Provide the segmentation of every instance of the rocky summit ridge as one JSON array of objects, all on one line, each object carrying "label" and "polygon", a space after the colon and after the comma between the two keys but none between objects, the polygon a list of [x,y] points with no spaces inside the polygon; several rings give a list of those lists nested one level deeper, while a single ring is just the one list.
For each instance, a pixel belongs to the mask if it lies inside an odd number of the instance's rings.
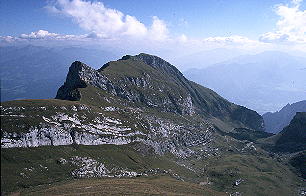
[{"label": "rocky summit ridge", "polygon": [[[249,128],[256,130],[264,130],[264,125],[263,120],[256,112],[241,106],[238,106],[227,101],[211,90],[197,84],[186,79],[180,71],[168,62],[156,56],[141,53],[135,56],[126,55],[117,61],[107,63],[98,70],[94,70],[85,64],[77,61],[72,64],[69,70],[65,84],[59,89],[56,98],[68,100],[81,100],[81,95],[78,89],[90,85],[102,90],[106,91],[111,94],[125,99],[129,101],[142,103],[149,107],[157,108],[162,111],[191,115],[195,113],[201,114],[205,116],[211,116],[219,118],[223,120],[235,121],[244,125]],[[133,66],[128,65],[133,64]]]}]

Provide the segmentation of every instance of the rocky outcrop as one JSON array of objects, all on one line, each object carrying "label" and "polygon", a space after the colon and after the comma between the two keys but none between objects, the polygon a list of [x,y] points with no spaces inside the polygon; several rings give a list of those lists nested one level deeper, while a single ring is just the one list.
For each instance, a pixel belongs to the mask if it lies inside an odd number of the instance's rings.
[{"label": "rocky outcrop", "polygon": [[[6,124],[1,124],[1,148],[28,147],[69,145],[73,144],[84,145],[97,145],[106,144],[123,145],[137,142],[147,146],[146,148],[153,149],[156,154],[172,153],[176,156],[184,158],[194,155],[200,156],[201,151],[193,151],[192,147],[202,148],[206,149],[211,141],[215,130],[213,126],[208,122],[203,121],[195,123],[186,120],[182,117],[177,121],[165,118],[161,118],[156,115],[146,113],[139,109],[135,108],[129,108],[105,107],[92,109],[85,105],[81,104],[67,105],[66,101],[54,100],[62,104],[66,104],[61,106],[51,105],[41,107],[35,106],[35,102],[31,101],[24,103],[22,107],[12,107],[10,103],[5,104],[1,108],[1,120]],[[35,122],[33,122],[33,115],[35,115]],[[10,124],[12,122],[23,122]],[[28,127],[24,125],[32,125]]]},{"label": "rocky outcrop", "polygon": [[131,131],[131,128],[123,126],[120,120],[103,117],[96,117],[96,119],[90,122],[87,122],[76,114],[71,116],[64,113],[57,113],[59,114],[49,117],[43,117],[43,121],[39,124],[31,127],[24,132],[10,130],[10,132],[2,130],[1,143],[1,148],[24,147],[53,146],[77,144],[88,145],[94,145],[109,144],[122,145],[137,141],[141,141],[145,138],[144,134],[138,131]]},{"label": "rocky outcrop", "polygon": [[81,95],[78,89],[79,88],[84,88],[88,86],[86,85],[92,85],[98,88],[105,90],[107,90],[107,85],[111,86],[111,84],[109,84],[109,80],[104,76],[92,68],[81,62],[77,61],[76,61],[70,66],[65,83],[59,89],[56,96],[56,99],[61,99],[74,101],[79,100],[81,99]]}]

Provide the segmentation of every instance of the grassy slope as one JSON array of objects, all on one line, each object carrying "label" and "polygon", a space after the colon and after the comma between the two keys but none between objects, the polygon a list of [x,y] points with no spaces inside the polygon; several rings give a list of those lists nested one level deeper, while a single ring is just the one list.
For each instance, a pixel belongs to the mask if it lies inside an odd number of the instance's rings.
[{"label": "grassy slope", "polygon": [[[247,195],[265,196],[266,195],[291,195],[297,188],[299,186],[298,179],[289,169],[289,168],[282,163],[276,161],[269,157],[261,156],[256,156],[245,154],[229,154],[227,155],[223,155],[222,158],[213,158],[207,162],[207,172],[212,179],[211,179],[215,184],[216,190],[225,190],[229,192],[233,192],[238,191]],[[244,180],[238,187],[233,186],[233,182],[240,178]]]},{"label": "grassy slope", "polygon": [[224,196],[227,194],[215,191],[214,191],[206,187],[195,184],[184,182],[170,178],[166,176],[156,176],[154,177],[149,177],[114,179],[90,179],[76,180],[72,182],[57,185],[53,185],[49,187],[43,188],[36,190],[29,190],[20,194],[23,195],[77,195],[133,195],[137,196],[154,195],[187,195],[194,196],[198,195],[213,196]]},{"label": "grassy slope", "polygon": [[[170,169],[181,176],[189,182],[197,183],[205,181],[207,176],[213,184],[207,186],[217,191],[225,191],[232,192],[239,191],[248,195],[270,195],[276,194],[286,196],[296,191],[299,184],[299,180],[289,169],[285,162],[280,162],[268,156],[267,153],[242,153],[234,149],[241,147],[242,143],[235,140],[226,143],[224,137],[218,136],[214,139],[215,146],[221,149],[222,155],[198,159],[195,157],[184,161],[189,164],[196,170],[193,172],[183,167],[179,166],[175,163],[176,159],[171,156],[162,156],[142,155],[131,148],[130,145],[118,146],[111,145],[91,146],[61,146],[53,147],[49,146],[34,148],[25,148],[1,149],[1,190],[7,192],[19,190],[25,191],[40,186],[44,187],[48,184],[61,183],[55,189],[65,191],[66,187],[68,191],[74,186],[73,183],[83,183],[83,181],[71,182],[72,178],[70,172],[76,168],[69,166],[65,166],[57,164],[57,159],[62,158],[68,159],[73,156],[91,157],[106,164],[109,167],[118,166],[140,172],[152,168]],[[2,106],[13,106],[17,107],[26,106],[35,106],[32,110],[28,108],[25,114],[46,115],[52,114],[56,111],[49,110],[37,109],[34,108],[44,107],[51,108],[64,106],[68,108],[74,105],[84,104],[91,105],[91,115],[103,111],[98,107],[115,106],[122,107],[123,104],[131,105],[124,100],[114,99],[101,91],[97,91],[90,86],[85,89],[80,89],[86,94],[86,99],[76,102],[57,100],[25,100],[2,103]],[[147,111],[162,118],[168,118],[177,121],[182,121],[182,117],[177,115],[165,113],[159,113],[152,109],[147,109]],[[131,116],[126,116],[126,114],[113,112],[114,117],[116,117],[130,120]],[[240,177],[245,180],[242,184],[237,187],[232,186],[233,182]],[[95,102],[97,97],[110,99],[111,102]],[[149,186],[153,186],[150,178],[144,180]],[[30,168],[34,170],[30,172],[23,168]],[[24,173],[26,177],[24,177],[19,173]],[[91,181],[84,181],[86,187],[86,183]],[[175,182],[172,186],[176,187]],[[188,121],[192,120],[190,116]],[[102,180],[101,183],[107,183]],[[165,191],[171,191],[166,188]],[[27,122],[30,124],[34,122]]]},{"label": "grassy slope", "polygon": [[[40,122],[44,122],[43,117],[50,117],[59,113],[64,113],[70,116],[76,114],[80,117],[81,116],[86,116],[85,122],[90,122],[94,119],[102,114],[109,117],[121,119],[123,125],[127,125],[133,129],[137,122],[135,122],[132,114],[129,115],[123,111],[125,110],[110,112],[105,112],[102,108],[109,106],[117,107],[123,109],[122,104],[124,100],[117,99],[115,100],[107,94],[103,95],[103,91],[94,91],[92,86],[90,86],[85,89],[81,89],[87,97],[79,101],[70,101],[54,99],[30,100],[25,100],[11,101],[0,103],[5,108],[19,108],[19,110],[13,109],[12,112],[13,116],[1,117],[1,127],[2,131],[11,132],[27,132],[30,127],[35,127],[40,126]],[[83,105],[89,109],[83,110],[73,111],[73,106],[78,108]],[[99,102],[95,102],[97,96],[101,96],[103,99],[99,99]],[[10,115],[10,110],[3,112],[6,115]],[[111,101],[109,102],[105,101],[102,97],[106,97]]]},{"label": "grassy slope", "polygon": [[[247,153],[236,153],[226,152],[219,156],[214,156],[198,160],[191,158],[185,161],[189,163],[197,171],[204,171],[195,173],[183,167],[179,166],[168,156],[141,155],[129,145],[118,146],[114,145],[86,146],[70,146],[58,146],[54,147],[48,146],[33,148],[25,148],[1,149],[1,191],[4,192],[20,191],[24,193],[36,195],[59,193],[58,195],[70,192],[73,196],[73,191],[77,188],[81,191],[85,191],[85,187],[90,187],[91,193],[101,191],[107,195],[116,190],[120,193],[127,190],[126,195],[143,195],[146,193],[154,194],[179,195],[183,189],[187,195],[208,195],[214,191],[221,192],[234,192],[238,191],[246,195],[257,195],[261,196],[270,195],[287,196],[297,191],[299,185],[299,180],[282,161],[278,161],[260,153],[252,155]],[[185,179],[190,183],[186,183],[170,178],[169,174],[159,174],[146,178],[142,177],[123,179],[98,179],[76,180],[71,177],[70,172],[76,167],[67,165],[62,165],[57,162],[60,158],[68,159],[74,156],[90,157],[103,163],[109,168],[118,167],[129,169],[140,172],[153,168],[159,168],[162,170],[170,170],[174,173],[176,173]],[[200,182],[206,181],[207,176],[212,185],[207,185],[203,188],[197,185]],[[238,187],[233,186],[233,182],[240,178],[244,180]],[[24,170],[31,167],[32,171]],[[135,190],[138,185],[139,189]],[[23,177],[21,173],[25,174]]]},{"label": "grassy slope", "polygon": [[[273,157],[267,152],[261,149],[256,144],[256,150],[249,149],[241,151],[240,149],[245,146],[242,142],[229,136],[223,136],[215,135],[215,137],[212,146],[218,147],[221,154],[213,155],[200,159],[195,157],[192,157],[187,160],[183,161],[183,163],[195,169],[201,177],[203,182],[206,176],[212,184],[211,186],[216,190],[232,193],[237,191],[245,195],[254,196],[252,195],[264,196],[269,195],[282,196],[295,195],[300,187],[305,187],[305,182],[294,173],[288,161],[290,159],[282,159],[282,157]],[[240,178],[244,181],[238,186],[233,186],[233,183]],[[249,143],[247,140],[245,143]]]},{"label": "grassy slope", "polygon": [[[193,178],[197,176],[185,168],[178,165],[164,157],[152,155],[148,156],[142,155],[135,151],[128,145],[117,146],[115,145],[107,145],[91,146],[74,145],[70,146],[48,146],[33,148],[23,148],[1,149],[1,192],[9,192],[19,190],[24,190],[28,188],[35,187],[43,185],[52,184],[56,182],[70,181],[73,179],[70,175],[71,171],[76,168],[74,166],[58,164],[58,160],[61,158],[68,159],[74,156],[85,157],[89,157],[105,164],[109,168],[118,167],[140,172],[152,169],[160,168],[160,170],[170,170],[174,173],[185,176],[189,178]],[[32,171],[24,169],[29,167]]]}]

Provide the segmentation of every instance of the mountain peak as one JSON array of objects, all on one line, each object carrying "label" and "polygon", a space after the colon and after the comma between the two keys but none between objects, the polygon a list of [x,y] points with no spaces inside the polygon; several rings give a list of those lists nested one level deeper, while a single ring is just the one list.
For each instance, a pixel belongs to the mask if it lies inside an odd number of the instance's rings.
[{"label": "mountain peak", "polygon": [[159,57],[154,55],[150,55],[145,53],[141,53],[137,55],[132,57],[134,60],[138,60],[142,61],[146,64],[152,66],[152,67],[161,69],[166,72],[172,74],[177,74],[182,75],[178,69],[174,66],[170,64],[170,63]]},{"label": "mountain peak", "polygon": [[118,60],[127,60],[132,58],[132,56],[130,55],[125,55],[120,59]]},{"label": "mountain peak", "polygon": [[[165,60],[157,56],[144,53],[140,53],[140,54],[134,56],[130,55],[125,55],[120,59],[116,61],[112,61],[105,64],[99,69],[97,70],[100,72],[104,70],[108,67],[112,65],[115,66],[113,62],[128,61],[139,61],[143,63],[146,65],[158,70],[159,71],[163,72],[165,74],[174,78],[179,78],[179,80],[186,80],[181,72],[174,66]],[[127,69],[132,69],[134,68],[128,67],[124,68]],[[143,68],[138,67],[141,69]]]},{"label": "mountain peak", "polygon": [[92,68],[84,63],[83,63],[80,61],[74,61],[69,68],[69,72],[80,71],[91,69],[92,69]]},{"label": "mountain peak", "polygon": [[[184,115],[190,115],[197,114],[203,116],[217,117],[226,121],[230,120],[240,122],[247,127],[257,130],[263,130],[263,122],[261,117],[255,112],[243,107],[235,105],[227,101],[211,90],[201,86],[186,79],[180,71],[168,62],[157,56],[142,53],[134,56],[127,55],[116,61],[111,61],[107,63],[98,70],[92,68],[81,62],[76,61],[70,66],[66,81],[59,89],[56,98],[61,99],[76,100],[90,102],[93,100],[99,104],[101,97],[89,97],[94,94],[102,94],[101,90],[109,96],[125,99],[131,103],[140,103],[144,107],[153,108],[162,112],[169,112]],[[92,86],[96,92],[88,96],[88,86]]]}]

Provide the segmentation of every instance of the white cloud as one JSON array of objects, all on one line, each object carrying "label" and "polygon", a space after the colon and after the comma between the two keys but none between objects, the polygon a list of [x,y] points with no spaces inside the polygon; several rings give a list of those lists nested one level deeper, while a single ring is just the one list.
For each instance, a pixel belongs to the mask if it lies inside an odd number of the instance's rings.
[{"label": "white cloud", "polygon": [[151,27],[150,30],[151,37],[156,40],[163,40],[167,38],[168,36],[168,30],[165,23],[156,16],[153,16],[153,22]]},{"label": "white cloud", "polygon": [[147,34],[147,30],[148,31],[144,24],[143,24],[136,19],[135,17],[127,15],[126,17],[125,24],[124,34],[132,36],[141,36],[141,37]]},{"label": "white cloud", "polygon": [[300,6],[303,1],[304,0],[293,0],[292,2],[292,6],[286,5],[277,5],[276,8],[276,14],[280,16],[280,20],[277,22],[276,27],[276,31],[272,32],[268,32],[260,36],[260,41],[267,42],[287,42],[306,43],[306,10],[301,10],[301,6]]},{"label": "white cloud", "polygon": [[19,40],[18,39],[17,37],[9,36],[0,36],[0,43],[13,43]]},{"label": "white cloud", "polygon": [[151,27],[147,27],[133,16],[126,15],[116,9],[106,8],[103,3],[99,2],[94,2],[78,0],[57,0],[55,4],[47,6],[48,10],[58,14],[59,13],[72,18],[80,27],[92,33],[100,34],[104,37],[116,38],[124,36],[127,36],[135,38],[145,38],[143,37],[151,38],[154,40],[163,40],[167,38],[168,30],[166,24],[156,16],[153,17],[152,25]]},{"label": "white cloud", "polygon": [[[35,32],[31,32],[30,34],[22,34],[18,37],[14,39],[23,40],[32,40],[30,39],[37,40],[70,40],[83,39],[91,36],[88,35],[90,34],[82,35],[63,35],[55,33],[51,33],[45,30],[39,30]],[[8,36],[6,37],[10,37],[12,36]]]},{"label": "white cloud", "polygon": [[36,39],[51,38],[49,37],[54,38],[55,38],[60,35],[56,34],[57,33],[49,33],[48,31],[42,30],[40,30],[36,32],[32,32],[29,34],[22,34],[21,33],[20,38],[29,39]]},{"label": "white cloud", "polygon": [[208,42],[225,43],[229,43],[229,44],[233,43],[240,44],[253,43],[257,43],[257,41],[255,41],[243,36],[233,35],[234,36],[218,37],[210,37],[203,39],[204,42]]}]

